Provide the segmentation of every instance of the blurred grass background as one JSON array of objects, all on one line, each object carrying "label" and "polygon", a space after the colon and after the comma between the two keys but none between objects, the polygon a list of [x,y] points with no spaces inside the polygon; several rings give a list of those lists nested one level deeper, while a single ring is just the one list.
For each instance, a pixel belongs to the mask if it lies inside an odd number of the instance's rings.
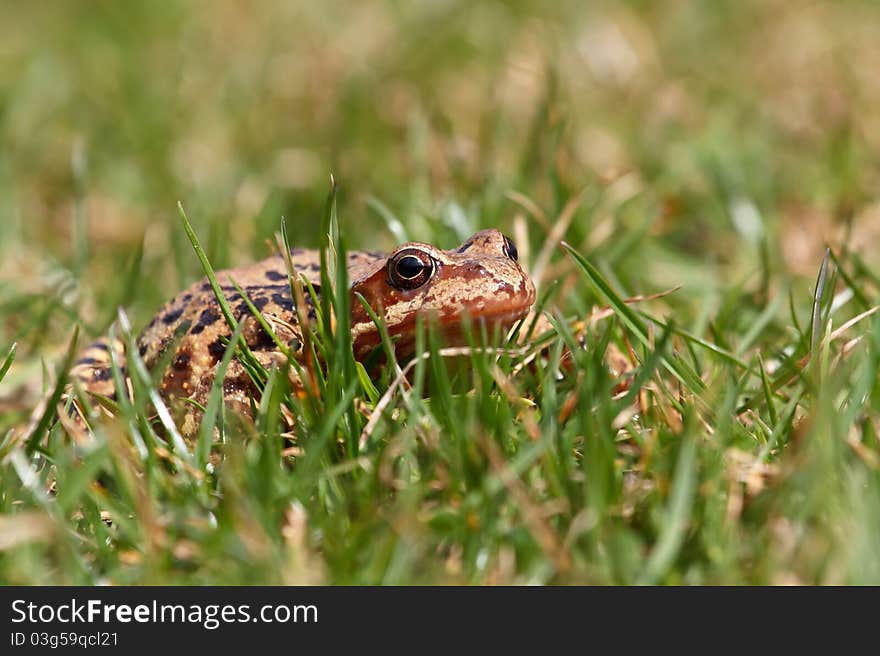
[{"label": "blurred grass background", "polygon": [[[257,2],[145,2],[0,3],[0,347],[18,341],[18,354],[0,395],[1,429],[28,416],[44,387],[43,362],[57,362],[78,320],[89,337],[101,334],[124,305],[137,328],[200,270],[177,218],[176,203],[182,200],[217,269],[263,257],[283,215],[295,245],[313,246],[331,171],[340,183],[339,215],[349,248],[388,249],[405,237],[450,247],[477,227],[494,226],[516,234],[523,259],[532,262],[554,221],[572,198],[582,198],[565,237],[583,252],[597,254],[608,263],[604,270],[627,295],[683,286],[665,310],[696,333],[708,330],[723,347],[747,333],[769,298],[781,301],[776,314],[785,315],[789,291],[807,318],[813,285],[826,243],[856,254],[866,281],[879,263],[880,212],[880,4],[865,1],[596,2]],[[572,289],[552,300],[564,313],[584,315],[587,300]],[[774,323],[758,345],[770,348],[786,331]]]},{"label": "blurred grass background", "polygon": [[261,254],[282,213],[296,224],[295,240],[315,244],[315,220],[331,170],[343,186],[342,214],[352,247],[389,247],[396,241],[365,201],[373,195],[405,219],[412,237],[435,238],[434,226],[455,222],[444,214],[444,199],[476,205],[486,225],[509,223],[516,208],[504,195],[514,189],[534,199],[551,217],[579,190],[625,178],[618,193],[663,205],[663,218],[649,227],[658,238],[654,246],[696,262],[701,280],[707,269],[728,276],[748,270],[756,258],[752,244],[767,236],[773,267],[813,275],[823,243],[854,219],[860,241],[873,246],[880,143],[880,91],[878,13],[875,3],[771,2],[669,3],[644,3],[266,3],[211,2],[6,4],[0,60],[2,152],[0,186],[4,280],[27,272],[35,282],[45,266],[69,265],[88,252],[95,282],[137,248],[144,235],[147,273],[159,275],[154,304],[181,280],[168,280],[167,252],[181,247],[174,203],[180,199],[210,230],[212,254],[219,266]]}]

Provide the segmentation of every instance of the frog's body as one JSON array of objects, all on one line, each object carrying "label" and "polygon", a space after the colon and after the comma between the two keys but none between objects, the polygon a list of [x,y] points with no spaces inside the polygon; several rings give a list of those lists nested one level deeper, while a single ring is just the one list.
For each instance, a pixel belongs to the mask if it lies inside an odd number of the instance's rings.
[{"label": "frog's body", "polygon": [[[412,354],[416,319],[420,314],[437,322],[452,342],[459,338],[461,321],[466,316],[507,328],[527,314],[536,296],[533,284],[518,263],[513,244],[497,230],[483,230],[455,249],[445,251],[423,243],[406,243],[389,255],[375,252],[348,253],[348,275],[351,282],[351,326],[355,358],[363,359],[381,342],[375,325],[354,295],[359,292],[379,315],[383,316],[399,357]],[[168,362],[159,390],[166,399],[186,399],[205,404],[231,333],[210,284],[204,278],[176,296],[155,316],[136,341],[140,355],[149,370]],[[285,356],[254,316],[232,283],[239,285],[279,338],[297,358],[302,352],[303,328],[298,321],[284,259],[279,254],[257,263],[217,273],[217,279],[250,349],[267,369],[284,361]],[[114,347],[121,356],[121,347],[103,340],[88,347],[71,372],[87,392],[111,397],[114,391],[108,351]],[[234,358],[224,378],[224,399],[234,407],[246,409],[255,390],[244,367]],[[316,294],[320,294],[319,252],[294,248],[291,253],[294,271],[312,284]],[[319,300],[310,296],[308,286],[304,286],[306,320],[312,320]]]}]

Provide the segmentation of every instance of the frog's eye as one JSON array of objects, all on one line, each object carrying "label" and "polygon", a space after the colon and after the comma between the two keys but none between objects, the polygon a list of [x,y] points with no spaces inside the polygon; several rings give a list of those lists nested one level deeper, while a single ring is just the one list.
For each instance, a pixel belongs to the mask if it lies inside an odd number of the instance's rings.
[{"label": "frog's eye", "polygon": [[506,256],[515,261],[519,260],[518,259],[518,252],[516,247],[512,241],[508,237],[504,236],[503,239],[503,251]]},{"label": "frog's eye", "polygon": [[413,248],[409,248],[400,251],[390,258],[388,264],[388,278],[391,285],[402,290],[411,290],[419,287],[426,283],[433,274],[435,267],[434,260],[424,251]]}]

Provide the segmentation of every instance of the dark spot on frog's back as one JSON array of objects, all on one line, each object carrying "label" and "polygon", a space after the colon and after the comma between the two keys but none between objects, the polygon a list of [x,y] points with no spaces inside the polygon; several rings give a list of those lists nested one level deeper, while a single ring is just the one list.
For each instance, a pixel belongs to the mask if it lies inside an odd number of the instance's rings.
[{"label": "dark spot on frog's back", "polygon": [[163,315],[161,319],[165,325],[170,325],[177,321],[181,316],[184,310],[183,306],[171,310]]},{"label": "dark spot on frog's back", "polygon": [[219,361],[225,353],[226,345],[224,345],[220,338],[218,338],[210,343],[207,348],[208,352],[215,361]]},{"label": "dark spot on frog's back", "polygon": [[[291,297],[282,293],[275,292],[272,296],[272,300],[276,305],[285,310],[291,312],[294,310],[294,303]],[[307,293],[305,298],[311,298]]]},{"label": "dark spot on frog's back", "polygon": [[275,342],[271,336],[261,325],[257,325],[254,330],[252,335],[249,335],[247,341],[249,348],[256,351],[261,351],[274,349],[276,346]]},{"label": "dark spot on frog's back", "polygon": [[202,311],[197,322],[190,331],[190,335],[197,335],[203,332],[205,328],[213,324],[219,320],[221,315],[216,307],[210,306]]},{"label": "dark spot on frog's back", "polygon": [[204,309],[199,317],[198,325],[206,326],[211,325],[219,320],[221,316],[217,308],[211,306]]},{"label": "dark spot on frog's back", "polygon": [[186,352],[179,352],[174,358],[172,362],[173,368],[177,370],[182,370],[186,369],[189,365],[191,358],[190,354]]},{"label": "dark spot on frog's back", "polygon": [[[243,300],[233,307],[233,314],[237,320],[241,320],[246,317],[251,315],[252,313],[247,303]],[[248,297],[251,302],[258,310],[262,310],[269,303],[269,298],[265,296],[251,296]]]},{"label": "dark spot on frog's back", "polygon": [[231,304],[241,300],[241,296],[242,295],[237,292],[233,292],[235,293],[227,294],[226,297],[227,302]]},{"label": "dark spot on frog's back", "polygon": [[265,272],[265,277],[272,281],[281,281],[286,279],[287,277],[286,273],[270,269]]}]

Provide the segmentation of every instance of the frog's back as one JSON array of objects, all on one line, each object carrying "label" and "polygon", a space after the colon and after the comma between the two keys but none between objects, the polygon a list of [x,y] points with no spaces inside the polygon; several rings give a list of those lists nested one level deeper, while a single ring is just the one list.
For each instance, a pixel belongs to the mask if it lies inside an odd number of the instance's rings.
[{"label": "frog's back", "polygon": [[[186,397],[202,404],[206,401],[214,379],[214,372],[225,351],[231,332],[209,281],[204,277],[174,297],[156,314],[137,339],[139,354],[150,371],[167,359],[164,375],[158,385],[165,398]],[[255,356],[267,368],[279,363],[284,357],[275,341],[256,319],[235,284],[239,286],[270,326],[278,339],[295,354],[302,346],[302,334],[290,289],[285,260],[279,254],[256,263],[218,272],[216,278],[235,319],[242,324],[242,335]],[[71,374],[87,392],[113,398],[114,392],[110,355],[113,350],[124,373],[124,349],[122,343],[104,338],[91,344],[76,363]],[[227,400],[247,404],[253,385],[242,365],[233,359],[224,380],[224,395]],[[316,294],[320,294],[320,262],[317,250],[293,249],[290,253],[294,271],[310,282]],[[352,253],[349,270],[371,265],[382,254],[374,253]],[[304,290],[305,312],[308,319],[313,319],[317,303],[306,286]]]}]

